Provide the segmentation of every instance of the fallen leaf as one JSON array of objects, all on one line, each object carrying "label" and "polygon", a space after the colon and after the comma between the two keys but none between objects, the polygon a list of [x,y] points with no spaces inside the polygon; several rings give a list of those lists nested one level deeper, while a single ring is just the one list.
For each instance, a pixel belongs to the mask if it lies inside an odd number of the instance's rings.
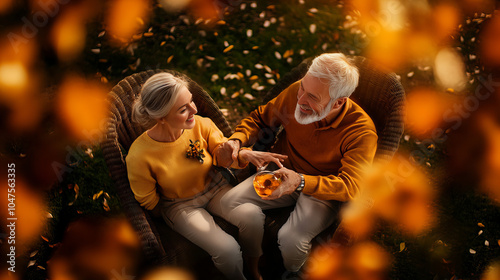
[{"label": "fallen leaf", "polygon": [[483,228],[486,226],[484,224],[480,223],[476,224],[480,227],[484,227]]},{"label": "fallen leaf", "polygon": [[103,203],[103,207],[105,211],[110,211],[110,208],[106,199],[107,198],[104,198]]},{"label": "fallen leaf", "polygon": [[236,92],[232,94],[231,97],[231,98],[235,98],[241,94],[238,92]]},{"label": "fallen leaf", "polygon": [[228,47],[224,49],[223,53],[227,53],[228,52],[234,48],[234,45],[232,45],[228,46]]},{"label": "fallen leaf", "polygon": [[30,258],[33,258],[38,252],[38,250],[36,250],[30,253]]},{"label": "fallen leaf", "polygon": [[316,27],[317,29],[316,24],[311,24],[309,28],[309,30],[313,35],[316,31]]},{"label": "fallen leaf", "polygon": [[244,97],[250,100],[254,100],[255,98],[255,97],[248,93],[246,93],[245,92]]},{"label": "fallen leaf", "polygon": [[403,243],[400,243],[400,251],[398,252],[402,252],[406,247],[405,246],[405,242],[401,242]]},{"label": "fallen leaf", "polygon": [[28,265],[27,267],[30,267],[36,264],[36,260],[31,260]]},{"label": "fallen leaf", "polygon": [[468,251],[472,254],[476,254],[476,251],[472,249],[471,249]]},{"label": "fallen leaf", "polygon": [[170,55],[172,56],[168,57],[167,62],[168,63],[170,63],[174,56],[175,55]]}]

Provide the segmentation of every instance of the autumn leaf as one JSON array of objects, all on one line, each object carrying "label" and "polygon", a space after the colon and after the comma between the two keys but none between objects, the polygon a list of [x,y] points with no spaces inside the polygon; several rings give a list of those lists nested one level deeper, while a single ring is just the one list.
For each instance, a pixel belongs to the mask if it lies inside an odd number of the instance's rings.
[{"label": "autumn leaf", "polygon": [[234,45],[232,45],[228,46],[228,47],[224,49],[223,53],[227,53],[228,52],[234,48]]},{"label": "autumn leaf", "polygon": [[75,192],[75,197],[73,201],[68,204],[70,206],[74,204],[74,203],[77,199],[79,195],[79,187],[76,183],[73,188],[73,189]]}]

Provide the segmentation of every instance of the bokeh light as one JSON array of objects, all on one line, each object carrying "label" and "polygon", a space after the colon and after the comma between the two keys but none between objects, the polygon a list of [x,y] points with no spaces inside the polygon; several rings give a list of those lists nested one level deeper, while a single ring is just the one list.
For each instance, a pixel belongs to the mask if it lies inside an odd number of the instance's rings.
[{"label": "bokeh light", "polygon": [[137,261],[137,255],[139,248],[139,240],[132,228],[125,218],[117,218],[87,217],[74,222],[68,227],[64,238],[58,249],[52,258],[49,263],[49,270],[51,279],[111,279],[117,276],[114,274],[122,275],[122,268],[129,268],[128,275],[134,273],[133,269]]},{"label": "bokeh light", "polygon": [[180,11],[184,9],[188,6],[191,1],[192,0],[160,0],[158,1],[162,8],[168,12],[176,12]]},{"label": "bokeh light", "polygon": [[330,245],[326,245],[320,246],[313,251],[310,256],[304,270],[304,275],[303,279],[312,280],[328,280],[332,279],[349,280],[381,280],[388,279],[388,273],[390,269],[392,261],[391,255],[379,245],[371,241],[364,241],[356,244],[351,248],[334,247]]},{"label": "bokeh light", "polygon": [[407,131],[421,138],[429,137],[445,120],[445,112],[453,105],[453,98],[435,90],[430,88],[417,88],[407,93],[406,108],[406,115],[405,122]]},{"label": "bokeh light", "polygon": [[456,52],[448,48],[446,48],[439,51],[435,59],[435,65],[434,70],[438,83],[444,88],[451,88],[456,91],[460,91],[464,90],[467,83],[467,78],[465,72],[465,66],[461,56]]},{"label": "bokeh light", "polygon": [[148,273],[144,276],[139,279],[141,280],[195,280],[195,278],[191,273],[186,270],[180,268],[172,267],[165,267],[157,269],[156,269]]},{"label": "bokeh light", "polygon": [[150,9],[150,0],[112,0],[109,4],[109,9],[106,20],[107,30],[110,34],[113,37],[122,43],[128,43],[132,38],[132,36],[138,33],[145,28],[144,21],[149,17]]},{"label": "bokeh light", "polygon": [[490,113],[482,112],[479,116],[478,124],[482,132],[485,136],[485,140],[484,147],[485,145],[484,159],[481,167],[481,186],[485,192],[498,202],[500,202],[500,124],[496,121],[494,116]]},{"label": "bokeh light", "polygon": [[86,29],[85,24],[85,18],[81,18],[81,12],[75,8],[71,10],[67,10],[62,16],[58,17],[51,31],[52,31],[51,36],[54,47],[60,60],[66,62],[73,60],[78,57],[83,50],[85,46]]},{"label": "bokeh light", "polygon": [[482,63],[487,67],[491,69],[500,69],[500,52],[498,51],[500,48],[500,18],[498,14],[495,14],[491,19],[484,27],[481,31],[480,36],[481,43],[479,46],[479,53]]},{"label": "bokeh light", "polygon": [[500,261],[496,261],[494,262],[488,266],[481,277],[481,280],[495,280],[500,279]]},{"label": "bokeh light", "polygon": [[[10,193],[15,195],[14,204],[14,216],[9,215],[7,204],[3,204],[5,207],[0,208],[0,215],[5,222],[9,218],[17,218],[15,221],[16,226],[15,228],[16,254],[20,255],[26,252],[32,246],[39,236],[45,224],[46,220],[47,207],[41,195],[33,190],[32,186],[28,185],[26,180],[22,178],[19,174],[16,174],[15,181],[15,193]],[[0,188],[5,193],[4,197],[6,202],[7,202],[7,179]]]},{"label": "bokeh light", "polygon": [[88,81],[79,77],[73,76],[67,78],[61,86],[58,93],[56,106],[58,115],[60,119],[66,126],[71,134],[78,140],[93,141],[98,140],[103,131],[101,129],[102,122],[107,115],[107,106],[106,97],[109,90],[98,82],[92,81]]}]

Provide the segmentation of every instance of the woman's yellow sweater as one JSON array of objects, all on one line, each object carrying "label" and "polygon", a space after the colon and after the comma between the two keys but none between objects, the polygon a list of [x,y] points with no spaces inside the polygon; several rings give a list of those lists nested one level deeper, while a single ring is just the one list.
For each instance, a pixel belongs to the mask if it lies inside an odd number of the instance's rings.
[{"label": "woman's yellow sweater", "polygon": [[[127,169],[131,188],[137,201],[144,207],[149,210],[153,209],[157,204],[161,196],[168,199],[187,198],[203,191],[211,181],[213,160],[213,155],[216,148],[227,140],[211,119],[198,116],[195,116],[195,125],[193,129],[185,130],[179,138],[173,142],[159,142],[153,139],[145,132],[134,141],[126,158]],[[199,140],[205,156],[202,164],[197,158],[187,158],[186,153],[190,146],[190,140],[194,141]]]}]

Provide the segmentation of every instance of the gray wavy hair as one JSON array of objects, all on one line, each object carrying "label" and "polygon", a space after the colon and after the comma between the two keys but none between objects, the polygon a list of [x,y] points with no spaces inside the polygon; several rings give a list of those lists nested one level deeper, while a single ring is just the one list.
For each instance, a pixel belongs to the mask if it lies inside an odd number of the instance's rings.
[{"label": "gray wavy hair", "polygon": [[158,73],[150,77],[144,84],[143,84],[139,98],[134,103],[132,111],[132,120],[144,127],[150,127],[154,125],[158,119],[165,117],[170,111],[177,100],[179,91],[184,87],[188,87],[187,81],[180,77],[177,77],[169,73]]},{"label": "gray wavy hair", "polygon": [[317,57],[313,60],[312,64],[308,70],[309,74],[317,78],[324,79],[327,83],[331,100],[335,100],[342,97],[349,97],[354,91],[358,84],[359,78],[359,72],[353,61],[341,53],[326,53]]}]

